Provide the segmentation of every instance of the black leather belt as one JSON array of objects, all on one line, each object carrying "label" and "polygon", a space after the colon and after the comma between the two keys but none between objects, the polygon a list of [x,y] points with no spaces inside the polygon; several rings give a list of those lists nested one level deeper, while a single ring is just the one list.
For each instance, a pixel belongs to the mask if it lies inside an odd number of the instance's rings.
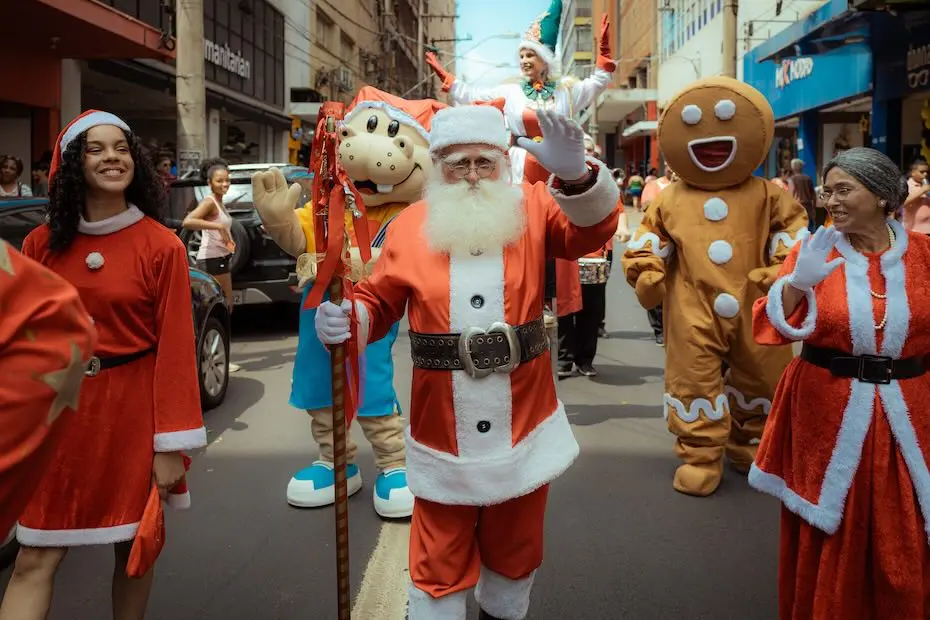
[{"label": "black leather belt", "polygon": [[145,350],[129,354],[117,356],[112,356],[101,358],[94,355],[88,363],[85,375],[91,377],[97,376],[102,371],[131,363],[140,359],[154,352],[155,348],[150,348]]},{"label": "black leather belt", "polygon": [[489,329],[469,328],[461,334],[426,334],[410,331],[412,357],[415,367],[430,370],[463,370],[474,378],[483,378],[495,372],[510,373],[519,365],[536,358],[549,349],[549,343],[542,316],[535,320],[516,327],[503,323],[495,323]]},{"label": "black leather belt", "polygon": [[879,384],[888,384],[893,380],[909,379],[921,376],[927,372],[927,357],[914,357],[896,360],[885,356],[863,355],[855,356],[840,350],[818,347],[805,343],[802,347],[800,358],[817,366],[830,370],[831,374],[838,377],[854,378],[866,383]]}]

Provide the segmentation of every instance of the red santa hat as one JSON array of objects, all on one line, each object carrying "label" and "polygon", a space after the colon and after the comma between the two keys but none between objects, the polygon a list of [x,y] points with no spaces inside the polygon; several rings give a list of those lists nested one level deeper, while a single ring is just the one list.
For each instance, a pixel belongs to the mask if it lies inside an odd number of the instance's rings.
[{"label": "red santa hat", "polygon": [[98,110],[87,110],[70,122],[59,134],[54,150],[48,176],[49,185],[51,185],[55,175],[60,167],[62,154],[73,141],[85,132],[94,127],[105,125],[113,125],[127,132],[132,132],[127,123],[117,116],[111,113]]},{"label": "red santa hat", "polygon": [[348,123],[356,116],[367,110],[379,110],[384,112],[388,117],[416,130],[424,139],[428,140],[432,120],[437,112],[448,107],[448,105],[433,99],[413,100],[407,100],[383,91],[371,86],[364,86],[359,91],[353,101],[349,106],[343,122]]},{"label": "red santa hat", "polygon": [[435,154],[450,146],[466,144],[482,144],[507,151],[510,145],[510,138],[502,111],[494,101],[489,105],[472,105],[448,108],[437,113],[433,121],[430,137],[430,153]]}]

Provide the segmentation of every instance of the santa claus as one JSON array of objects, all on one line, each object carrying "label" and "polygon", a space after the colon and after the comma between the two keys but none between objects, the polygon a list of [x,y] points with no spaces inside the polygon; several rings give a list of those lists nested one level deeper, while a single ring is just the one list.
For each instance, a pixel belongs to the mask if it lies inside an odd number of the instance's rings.
[{"label": "santa claus", "polygon": [[431,124],[430,151],[434,166],[422,200],[401,213],[388,230],[381,257],[369,279],[358,284],[355,305],[322,303],[315,319],[320,341],[334,345],[350,338],[350,321],[358,320],[360,345],[378,340],[408,311],[414,368],[409,426],[406,431],[409,488],[416,498],[410,537],[410,620],[465,619],[467,592],[475,587],[482,618],[521,619],[526,616],[534,573],[542,561],[544,514],[549,483],[567,469],[580,452],[562,405],[557,399],[543,320],[543,292],[547,257],[574,260],[603,246],[616,232],[618,191],[605,164],[585,157],[583,133],[577,123],[553,112],[539,111],[542,141],[519,141],[552,175],[547,183],[513,185],[510,180],[509,138],[501,111],[491,106],[466,106],[439,111]]}]

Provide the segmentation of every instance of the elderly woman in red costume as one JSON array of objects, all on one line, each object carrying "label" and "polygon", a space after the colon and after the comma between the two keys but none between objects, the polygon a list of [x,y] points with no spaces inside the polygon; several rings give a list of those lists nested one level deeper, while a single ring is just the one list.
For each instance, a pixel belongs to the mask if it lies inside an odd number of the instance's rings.
[{"label": "elderly woman in red costume", "polygon": [[97,330],[98,340],[82,389],[79,406],[39,487],[18,522],[17,537],[22,546],[0,610],[1,620],[41,620],[48,615],[56,572],[70,546],[113,544],[115,553],[112,594],[114,620],[141,620],[145,614],[154,571],[132,579],[130,561],[133,540],[148,535],[144,519],[154,483],[165,495],[185,477],[185,460],[181,451],[206,446],[198,386],[187,254],[176,234],[158,222],[164,200],[163,187],[135,135],[124,121],[109,113],[91,110],[72,121],[59,137],[51,168],[48,222],[33,230],[24,242],[23,252],[74,285]]},{"label": "elderly woman in red costume", "polygon": [[930,445],[930,377],[926,373],[926,356],[930,349],[930,292],[925,283],[930,256],[930,238],[909,232],[891,218],[907,194],[895,164],[883,154],[868,148],[853,148],[827,164],[823,194],[835,226],[821,229],[793,248],[767,298],[759,299],[754,308],[754,331],[757,342],[776,345],[803,340],[802,354],[787,367],[775,395],[767,428],[749,477],[750,485],[783,501],[779,578],[780,618],[796,620],[908,620],[930,618],[930,525],[930,473],[926,462]]}]

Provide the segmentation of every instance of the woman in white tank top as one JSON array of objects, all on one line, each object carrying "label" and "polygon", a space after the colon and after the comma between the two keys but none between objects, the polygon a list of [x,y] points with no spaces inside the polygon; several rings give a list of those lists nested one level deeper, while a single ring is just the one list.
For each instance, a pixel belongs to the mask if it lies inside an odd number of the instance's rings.
[{"label": "woman in white tank top", "polygon": [[202,176],[208,183],[211,194],[203,199],[187,216],[182,224],[185,229],[198,230],[202,233],[201,243],[196,256],[197,266],[211,275],[221,284],[231,312],[233,307],[233,294],[230,269],[231,258],[235,250],[235,244],[231,236],[231,217],[223,205],[223,197],[230,187],[229,171],[226,162],[220,159],[213,159],[204,163],[201,169]]}]

